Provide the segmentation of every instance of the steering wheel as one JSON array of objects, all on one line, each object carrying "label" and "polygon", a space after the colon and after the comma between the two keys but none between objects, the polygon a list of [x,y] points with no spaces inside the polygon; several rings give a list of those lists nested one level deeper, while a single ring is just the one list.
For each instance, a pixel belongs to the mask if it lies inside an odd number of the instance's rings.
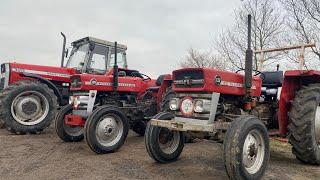
[{"label": "steering wheel", "polygon": [[144,82],[145,81],[150,81],[151,80],[151,76],[150,78],[149,76],[142,73],[139,74],[144,78],[142,78]]},{"label": "steering wheel", "polygon": [[[252,76],[259,76],[260,74],[260,77],[263,81],[265,78],[265,74],[262,72],[258,70],[253,69],[253,73],[254,72],[256,73]],[[243,71],[246,70],[242,68],[238,70],[235,72],[238,73],[241,71]]]}]

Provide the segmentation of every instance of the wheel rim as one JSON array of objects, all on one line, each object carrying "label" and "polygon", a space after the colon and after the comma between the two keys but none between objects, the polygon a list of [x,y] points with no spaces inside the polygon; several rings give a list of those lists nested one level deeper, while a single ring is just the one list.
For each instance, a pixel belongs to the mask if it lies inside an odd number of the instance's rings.
[{"label": "wheel rim", "polygon": [[180,135],[178,131],[172,131],[166,128],[161,128],[159,133],[158,138],[159,146],[162,151],[167,154],[171,154],[175,152],[178,148],[180,141]]},{"label": "wheel rim", "polygon": [[250,131],[245,140],[243,148],[243,156],[242,160],[246,170],[251,174],[254,174],[259,171],[262,166],[265,154],[265,143],[262,136],[260,132],[256,130],[251,130],[253,131]]},{"label": "wheel rim", "polygon": [[101,118],[96,127],[96,135],[98,142],[104,146],[112,146],[119,142],[122,136],[123,132],[123,124],[120,117],[116,115],[112,114],[114,115],[108,115],[102,118]]},{"label": "wheel rim", "polygon": [[315,136],[318,147],[320,148],[320,106],[317,106],[315,117]]},{"label": "wheel rim", "polygon": [[43,94],[40,93],[35,91],[27,91],[22,93],[21,93],[17,96],[16,96],[11,105],[11,112],[12,116],[15,120],[21,124],[30,126],[33,125],[37,124],[41,122],[45,119],[48,114],[49,110],[49,103],[48,101]]}]

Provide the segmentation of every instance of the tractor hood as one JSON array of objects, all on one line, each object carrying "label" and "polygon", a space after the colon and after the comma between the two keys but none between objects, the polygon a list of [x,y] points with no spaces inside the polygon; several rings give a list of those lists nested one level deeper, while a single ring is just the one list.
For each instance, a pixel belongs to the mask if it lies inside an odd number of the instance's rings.
[{"label": "tractor hood", "polygon": [[35,65],[28,64],[14,63],[8,63],[9,65],[10,79],[10,83],[14,82],[18,79],[25,77],[39,76],[46,79],[54,81],[70,82],[70,77],[71,75],[76,73],[76,70],[73,68],[65,68],[49,66]]},{"label": "tractor hood", "polygon": [[[180,69],[173,72],[173,90],[177,92],[187,91],[196,92],[215,92],[224,94],[239,95],[245,95],[244,80],[244,75],[236,73],[206,68],[183,68],[185,69]],[[260,96],[262,83],[261,77],[255,76],[253,78],[252,93],[251,95],[256,97]]]}]

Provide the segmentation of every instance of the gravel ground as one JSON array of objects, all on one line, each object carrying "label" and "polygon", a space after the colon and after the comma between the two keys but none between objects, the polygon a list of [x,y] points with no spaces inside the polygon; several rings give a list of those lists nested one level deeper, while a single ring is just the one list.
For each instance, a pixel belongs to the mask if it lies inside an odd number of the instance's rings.
[{"label": "gravel ground", "polygon": [[[11,134],[4,129],[0,129],[0,179],[228,179],[223,165],[222,152],[222,145],[208,141],[202,141],[186,145],[180,159],[176,162],[168,164],[159,164],[154,162],[148,155],[145,149],[143,137],[139,137],[131,131],[125,144],[118,152],[104,155],[97,155],[90,150],[84,142],[74,143],[63,143],[56,135],[52,126],[40,135],[28,135],[20,136]],[[295,159],[291,153],[290,147],[287,143],[271,142],[271,159],[270,164],[266,173],[263,179],[320,179],[320,166],[315,166],[303,165]]]}]

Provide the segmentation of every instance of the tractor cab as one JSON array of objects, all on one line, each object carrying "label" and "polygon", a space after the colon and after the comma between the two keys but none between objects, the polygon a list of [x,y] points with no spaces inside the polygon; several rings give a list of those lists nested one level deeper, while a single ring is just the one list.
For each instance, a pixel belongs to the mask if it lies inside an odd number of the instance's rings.
[{"label": "tractor cab", "polygon": [[[69,58],[66,63],[64,67],[71,68],[75,68],[77,71],[77,73],[82,73],[102,75],[106,74],[109,70],[109,69],[113,67],[115,54],[114,43],[112,42],[91,37],[86,37],[73,42],[72,43],[72,49]],[[127,46],[119,44],[117,48],[118,66],[121,68],[127,68],[126,52]],[[68,54],[68,50],[63,53],[66,57]],[[63,63],[63,58],[62,61]]]}]

